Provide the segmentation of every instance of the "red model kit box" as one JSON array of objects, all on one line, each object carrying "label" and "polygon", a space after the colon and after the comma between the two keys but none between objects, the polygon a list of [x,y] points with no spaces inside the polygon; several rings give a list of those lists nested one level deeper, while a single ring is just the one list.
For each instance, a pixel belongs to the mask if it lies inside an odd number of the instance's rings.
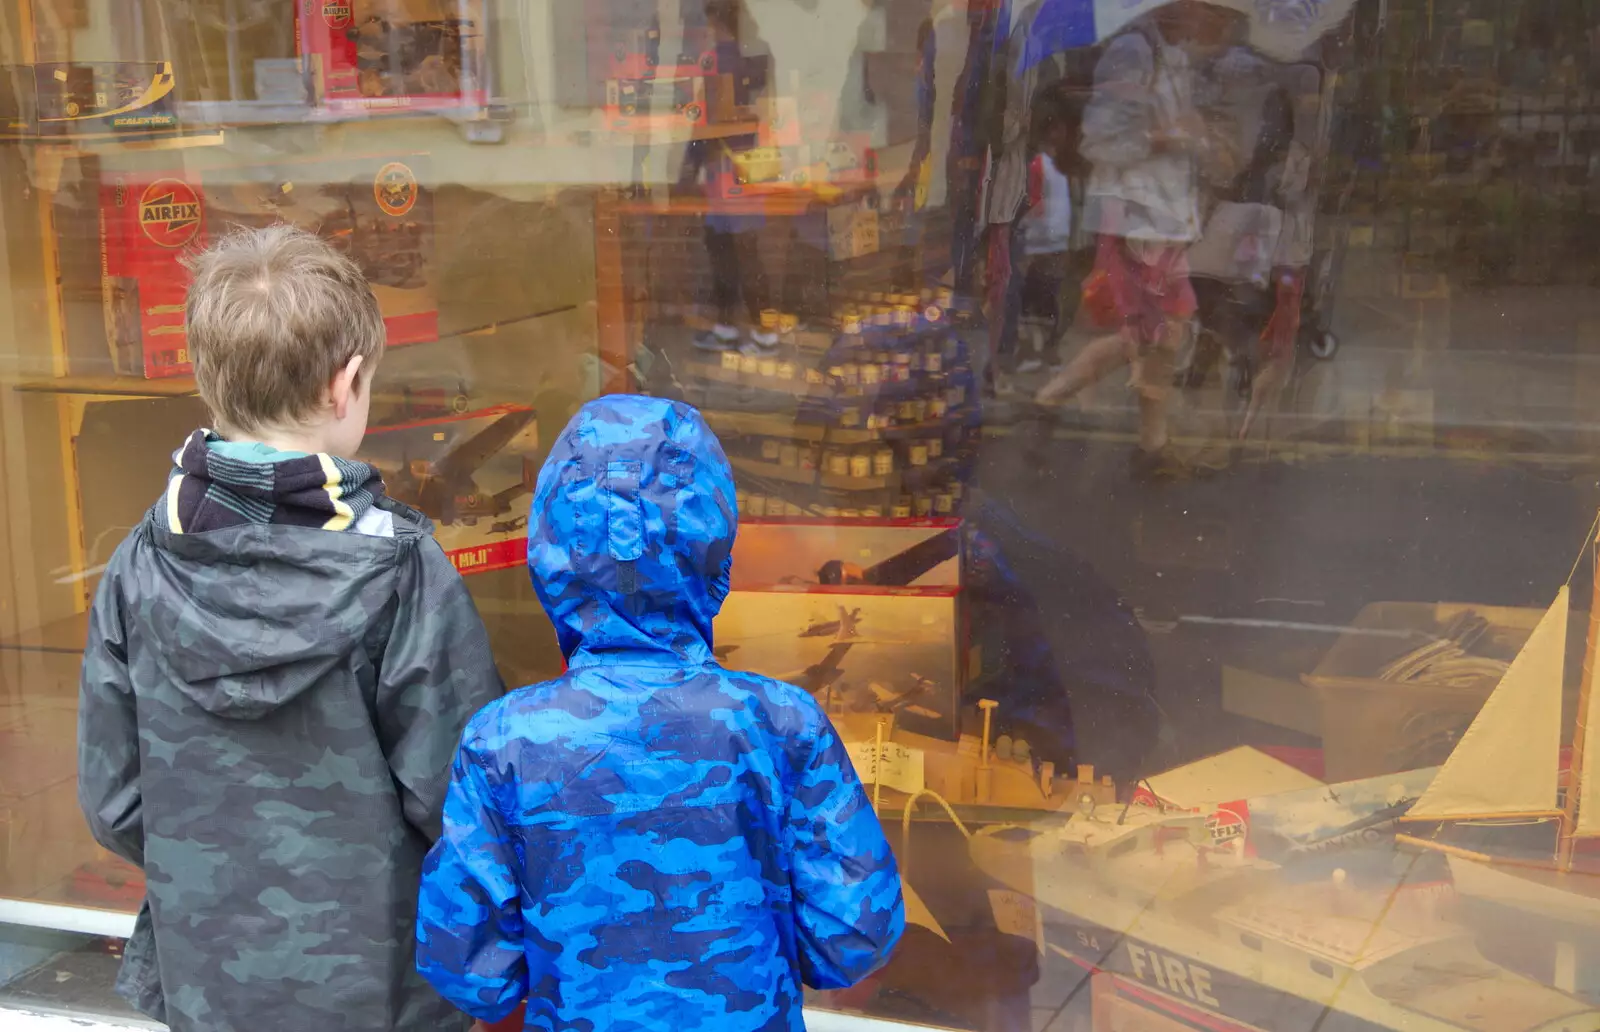
[{"label": "red model kit box", "polygon": [[103,184],[100,193],[100,225],[103,299],[107,336],[116,373],[156,378],[186,374],[190,369],[184,326],[184,303],[188,277],[179,260],[187,250],[205,246],[205,203],[196,176],[180,173],[117,174]]},{"label": "red model kit box", "polygon": [[248,172],[249,178],[223,182],[219,174],[206,187],[206,206],[214,225],[264,226],[285,221],[319,234],[357,262],[377,297],[385,320],[390,347],[438,339],[438,306],[434,264],[433,192],[421,183],[428,170],[427,155],[352,157],[280,165]]},{"label": "red model kit box", "polygon": [[310,60],[322,105],[329,110],[434,110],[485,107],[486,101],[484,0],[300,0],[297,16],[297,32],[300,54]]},{"label": "red model kit box", "polygon": [[449,415],[372,427],[365,438],[360,457],[382,471],[387,494],[426,513],[435,522],[435,538],[463,575],[517,567],[527,560],[527,500],[538,474],[533,460],[538,444],[535,412],[528,407],[507,404]]}]

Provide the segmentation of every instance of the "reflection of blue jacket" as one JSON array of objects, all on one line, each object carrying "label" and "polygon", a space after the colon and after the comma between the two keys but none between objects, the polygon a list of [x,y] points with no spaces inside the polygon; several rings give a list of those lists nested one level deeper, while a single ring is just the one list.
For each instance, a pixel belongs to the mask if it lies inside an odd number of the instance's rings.
[{"label": "reflection of blue jacket", "polygon": [[802,689],[754,675],[723,670],[712,655],[712,621],[728,589],[737,516],[731,470],[719,444],[695,409],[666,400],[614,395],[586,404],[559,438],[539,477],[532,508],[529,560],[536,589],[557,630],[570,669],[558,679],[518,690],[482,710],[465,731],[445,807],[443,837],[427,859],[418,920],[418,967],[444,996],[479,1019],[498,1020],[527,995],[529,1029],[802,1029],[800,983],[831,989],[857,982],[885,959],[905,926],[899,877],[880,825],[826,716]]}]

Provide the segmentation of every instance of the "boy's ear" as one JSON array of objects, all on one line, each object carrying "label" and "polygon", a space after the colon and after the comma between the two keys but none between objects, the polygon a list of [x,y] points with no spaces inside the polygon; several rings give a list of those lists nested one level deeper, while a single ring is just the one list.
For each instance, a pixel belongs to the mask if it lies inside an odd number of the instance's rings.
[{"label": "boy's ear", "polygon": [[335,419],[344,419],[347,414],[350,401],[358,397],[363,386],[362,379],[362,369],[365,356],[357,355],[351,358],[347,364],[336,372],[329,387],[329,400],[334,410]]}]

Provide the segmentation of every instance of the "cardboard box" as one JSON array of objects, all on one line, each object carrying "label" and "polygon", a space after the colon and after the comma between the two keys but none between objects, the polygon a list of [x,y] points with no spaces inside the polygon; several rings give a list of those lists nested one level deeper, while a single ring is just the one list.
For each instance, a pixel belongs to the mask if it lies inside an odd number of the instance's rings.
[{"label": "cardboard box", "polygon": [[154,378],[182,375],[190,371],[184,326],[184,303],[188,277],[179,260],[188,250],[205,246],[205,202],[197,175],[158,173],[118,174],[102,185],[100,192],[100,228],[103,304],[107,336],[116,373]]},{"label": "cardboard box", "polygon": [[375,427],[368,432],[359,456],[382,471],[388,495],[424,511],[435,523],[435,537],[463,576],[520,566],[527,560],[527,496],[531,494],[537,473],[533,460],[539,447],[535,411],[525,406],[499,405],[455,415]]},{"label": "cardboard box", "polygon": [[331,111],[438,110],[485,107],[487,103],[486,48],[487,22],[483,0],[300,0],[296,26],[299,53],[311,63],[312,76],[321,105]]},{"label": "cardboard box", "polygon": [[732,589],[758,590],[776,585],[817,585],[827,579],[835,583],[853,582],[896,587],[960,587],[960,521],[951,519],[878,519],[825,524],[806,519],[756,518],[742,520],[733,552]]},{"label": "cardboard box", "polygon": [[959,589],[953,587],[891,588],[813,586],[808,588],[781,587],[763,591],[731,590],[715,623],[716,652],[727,666],[787,681],[810,692],[831,713],[894,713],[897,728],[954,741],[958,734],[962,676]]},{"label": "cardboard box", "polygon": [[858,205],[841,205],[827,209],[828,235],[828,257],[837,260],[851,259],[878,252],[881,246],[879,214],[876,210]]},{"label": "cardboard box", "polygon": [[1473,648],[1473,654],[1508,662],[1516,655],[1543,614],[1543,610],[1453,603],[1375,602],[1363,608],[1313,671],[1301,677],[1318,695],[1327,781],[1350,781],[1438,765],[1447,758],[1495,686],[1492,680],[1474,688],[1452,687],[1416,681],[1384,681],[1377,676],[1385,666],[1441,632],[1461,611],[1470,610],[1488,621],[1490,630]]},{"label": "cardboard box", "polygon": [[0,69],[0,134],[14,138],[71,138],[106,135],[122,135],[176,129],[179,123],[174,104],[175,77],[171,62],[52,62]]}]

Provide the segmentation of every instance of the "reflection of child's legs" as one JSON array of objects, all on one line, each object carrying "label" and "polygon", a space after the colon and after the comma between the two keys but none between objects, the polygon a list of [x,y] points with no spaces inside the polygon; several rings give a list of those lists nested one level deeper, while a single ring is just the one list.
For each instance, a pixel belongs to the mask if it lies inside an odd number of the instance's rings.
[{"label": "reflection of child's legs", "polygon": [[1189,319],[1170,318],[1162,325],[1156,340],[1146,347],[1138,360],[1137,389],[1140,414],[1140,448],[1151,453],[1162,451],[1168,442],[1167,414],[1168,404],[1172,392],[1176,361],[1190,326]]},{"label": "reflection of child's legs", "polygon": [[739,294],[740,272],[736,235],[707,226],[704,233],[705,244],[710,265],[711,279],[710,291],[717,323],[724,326],[731,326],[735,320],[735,311]]},{"label": "reflection of child's legs", "polygon": [[1022,289],[1021,312],[1024,317],[1043,324],[1043,336],[1039,343],[1038,352],[1040,357],[1053,352],[1063,328],[1061,314],[1060,296],[1065,265],[1065,254],[1036,254],[1030,258]]},{"label": "reflection of child's legs", "polygon": [[735,243],[734,248],[735,282],[741,285],[747,310],[753,326],[759,326],[760,312],[771,305],[770,286],[760,256],[759,241],[760,233],[753,231],[733,234]]},{"label": "reflection of child's legs", "polygon": [[1106,335],[1089,342],[1037,393],[1036,400],[1043,405],[1065,401],[1128,362],[1129,342],[1128,331],[1124,330]]}]

